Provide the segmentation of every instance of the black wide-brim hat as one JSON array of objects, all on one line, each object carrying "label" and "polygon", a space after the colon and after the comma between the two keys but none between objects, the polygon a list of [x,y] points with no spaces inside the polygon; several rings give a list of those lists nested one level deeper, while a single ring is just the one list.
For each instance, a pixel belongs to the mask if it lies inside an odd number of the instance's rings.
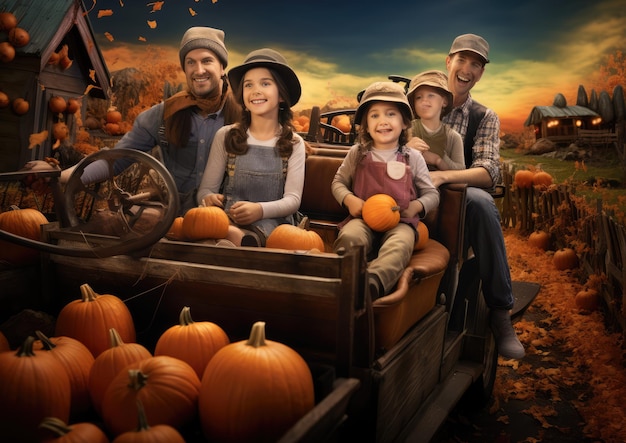
[{"label": "black wide-brim hat", "polygon": [[301,85],[299,80],[293,69],[288,66],[285,58],[278,52],[272,49],[266,48],[262,48],[249,53],[242,64],[229,70],[228,77],[233,90],[237,90],[242,79],[247,71],[254,68],[263,67],[276,71],[286,86],[289,95],[288,99],[290,107],[295,105],[299,101],[301,94]]}]

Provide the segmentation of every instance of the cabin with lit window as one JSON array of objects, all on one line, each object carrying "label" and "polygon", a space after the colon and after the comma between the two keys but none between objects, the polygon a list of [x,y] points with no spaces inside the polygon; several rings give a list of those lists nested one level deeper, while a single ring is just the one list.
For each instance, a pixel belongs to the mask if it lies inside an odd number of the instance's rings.
[{"label": "cabin with lit window", "polygon": [[[28,36],[26,44],[12,45],[16,54],[0,62],[0,89],[8,98],[7,106],[0,107],[0,172],[18,171],[27,161],[51,156],[55,142],[52,134],[53,125],[61,120],[67,124],[70,134],[68,141],[72,143],[85,110],[88,96],[96,98],[108,99],[111,93],[109,73],[97,44],[83,2],[79,0],[1,0],[0,12],[10,12],[15,16],[18,28],[25,30]],[[77,99],[82,105],[78,114],[67,111],[59,113],[51,110],[48,104],[52,96],[61,96],[67,101],[71,98]],[[9,32],[0,31],[0,41],[5,49],[12,42]],[[16,111],[13,105],[19,98],[28,102],[28,109],[24,112],[25,107]],[[42,134],[48,130],[48,136],[36,141],[31,138],[31,134]]]},{"label": "cabin with lit window", "polygon": [[581,131],[594,130],[602,130],[602,119],[600,115],[594,111],[586,107],[577,105],[573,106],[556,106],[534,106],[524,125],[528,127],[533,127],[536,139],[543,138],[559,144],[571,143],[578,139]]}]

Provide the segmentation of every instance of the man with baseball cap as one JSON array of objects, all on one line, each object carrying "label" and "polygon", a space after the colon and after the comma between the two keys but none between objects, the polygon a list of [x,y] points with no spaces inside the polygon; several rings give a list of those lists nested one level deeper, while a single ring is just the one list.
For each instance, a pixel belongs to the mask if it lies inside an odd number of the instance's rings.
[{"label": "man with baseball cap", "polygon": [[[138,115],[134,121],[133,128],[116,143],[115,148],[127,148],[150,152],[156,147],[160,148],[161,160],[174,178],[180,197],[180,214],[197,205],[195,196],[207,162],[213,138],[218,129],[227,124],[233,123],[238,120],[241,110],[229,87],[225,70],[228,64],[228,52],[224,43],[224,34],[223,30],[207,27],[192,27],[185,32],[179,45],[179,59],[186,78],[186,88]],[[85,184],[105,180],[108,176],[108,165],[103,161],[93,163],[86,168],[81,178]],[[69,168],[62,172],[61,181],[67,181],[73,169]],[[115,164],[116,173],[123,169],[124,165]]]},{"label": "man with baseball cap", "polygon": [[500,122],[495,112],[473,100],[470,91],[482,77],[486,65],[489,61],[489,45],[483,37],[473,34],[463,34],[455,38],[446,59],[448,78],[448,87],[454,98],[453,110],[441,119],[460,134],[464,141],[466,170],[431,171],[431,177],[436,186],[446,183],[468,183],[466,211],[465,236],[476,257],[485,300],[490,310],[490,323],[500,355],[506,358],[521,359],[525,354],[524,347],[520,342],[511,323],[510,312],[514,303],[510,273],[501,225],[499,212],[490,193],[501,180],[499,147]]}]

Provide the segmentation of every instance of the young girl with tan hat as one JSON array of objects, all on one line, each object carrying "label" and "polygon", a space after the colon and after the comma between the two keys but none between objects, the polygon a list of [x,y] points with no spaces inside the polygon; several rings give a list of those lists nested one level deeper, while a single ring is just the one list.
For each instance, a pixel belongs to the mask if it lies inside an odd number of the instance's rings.
[{"label": "young girl with tan hat", "polygon": [[411,80],[407,94],[408,99],[415,117],[412,123],[410,132],[411,136],[407,146],[420,150],[430,169],[435,170],[465,169],[463,142],[461,135],[442,122],[442,118],[450,112],[453,106],[453,97],[447,86],[447,75],[441,71],[429,70],[418,74]]},{"label": "young girl with tan hat", "polygon": [[263,48],[249,53],[242,64],[229,71],[228,78],[243,109],[241,120],[237,123],[220,129],[215,136],[207,165],[198,193],[198,203],[223,207],[231,218],[231,227],[227,239],[240,246],[265,246],[265,240],[278,224],[294,223],[294,215],[299,209],[304,183],[305,147],[303,139],[297,134],[292,123],[293,114],[291,107],[297,103],[301,94],[301,86],[297,75],[287,64],[283,56],[273,49]]},{"label": "young girl with tan hat", "polygon": [[[408,265],[417,236],[416,226],[420,218],[439,205],[439,193],[431,181],[426,163],[421,153],[406,146],[408,128],[411,121],[411,110],[403,87],[394,82],[376,82],[369,86],[362,95],[355,114],[355,121],[359,126],[359,142],[350,148],[332,183],[332,192],[337,201],[349,210],[349,217],[340,224],[340,231],[334,245],[334,250],[364,245],[368,256],[369,290],[372,301],[391,291]],[[382,193],[393,197],[400,208],[400,223],[395,227],[384,232],[373,231],[362,219],[362,211],[365,201],[373,195]]]}]

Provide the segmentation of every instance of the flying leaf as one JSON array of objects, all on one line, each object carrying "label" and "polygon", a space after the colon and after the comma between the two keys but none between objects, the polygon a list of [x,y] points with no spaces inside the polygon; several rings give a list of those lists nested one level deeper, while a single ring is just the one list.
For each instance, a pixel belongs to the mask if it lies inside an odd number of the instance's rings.
[{"label": "flying leaf", "polygon": [[31,134],[29,137],[29,144],[28,149],[32,149],[47,140],[48,136],[48,131],[46,130],[40,131],[42,132]]},{"label": "flying leaf", "polygon": [[152,10],[150,11],[151,13],[154,12],[159,11],[161,10],[164,3],[164,1],[156,1],[158,2],[148,3],[147,6],[152,6]]},{"label": "flying leaf", "polygon": [[110,42],[114,41],[114,37],[109,32],[105,32],[104,34],[105,36]]},{"label": "flying leaf", "polygon": [[152,29],[155,29],[157,26],[157,22],[155,21],[148,20],[147,22],[148,26]]},{"label": "flying leaf", "polygon": [[89,72],[89,78],[95,83],[96,81],[96,77],[95,79],[96,73],[94,69],[90,69]]},{"label": "flying leaf", "polygon": [[107,9],[105,10],[99,10],[98,13],[97,18],[99,18],[111,16],[113,15],[113,11],[111,9]]},{"label": "flying leaf", "polygon": [[141,36],[139,36],[138,39],[140,41],[145,42],[147,41],[145,37]]},{"label": "flying leaf", "polygon": [[188,9],[191,16],[195,16],[198,14],[191,8]]}]

